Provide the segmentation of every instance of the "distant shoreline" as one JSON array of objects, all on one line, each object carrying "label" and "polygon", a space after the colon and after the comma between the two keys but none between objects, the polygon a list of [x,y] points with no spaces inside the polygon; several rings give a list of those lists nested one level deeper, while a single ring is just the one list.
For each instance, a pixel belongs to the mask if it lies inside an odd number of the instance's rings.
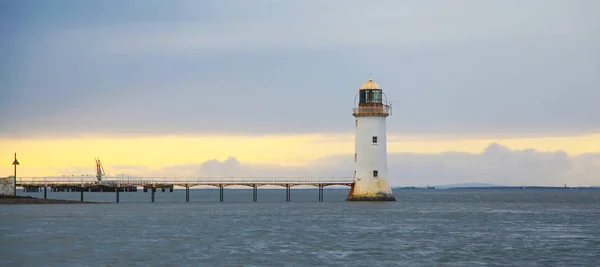
[{"label": "distant shoreline", "polygon": [[475,190],[473,189],[482,190],[508,190],[506,189],[515,190],[575,190],[600,190],[600,187],[563,187],[541,186],[523,186],[525,187],[517,186],[466,186],[460,187],[440,187],[439,188],[433,187],[429,188],[425,187],[393,187],[392,190],[456,190],[460,189],[465,190],[463,189]]},{"label": "distant shoreline", "polygon": [[49,199],[37,198],[29,196],[8,196],[0,195],[0,205],[3,204],[98,204],[102,202],[95,202],[79,201],[71,200]]}]

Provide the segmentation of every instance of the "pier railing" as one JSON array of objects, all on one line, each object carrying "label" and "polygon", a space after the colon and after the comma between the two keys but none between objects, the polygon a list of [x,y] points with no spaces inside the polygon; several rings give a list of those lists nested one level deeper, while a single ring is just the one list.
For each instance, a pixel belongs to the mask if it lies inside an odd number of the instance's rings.
[{"label": "pier railing", "polygon": [[104,176],[99,183],[95,177],[17,177],[17,185],[22,186],[70,185],[83,185],[98,184],[110,186],[137,186],[160,185],[216,185],[220,184],[233,185],[247,185],[251,184],[268,185],[284,185],[288,184],[301,185],[313,185],[317,184],[334,185],[350,185],[353,181],[353,177],[130,177],[115,176],[111,177]]}]

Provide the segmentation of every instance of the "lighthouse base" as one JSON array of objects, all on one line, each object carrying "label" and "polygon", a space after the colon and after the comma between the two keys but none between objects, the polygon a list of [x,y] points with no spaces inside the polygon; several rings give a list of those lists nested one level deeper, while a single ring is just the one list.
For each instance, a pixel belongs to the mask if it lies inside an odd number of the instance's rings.
[{"label": "lighthouse base", "polygon": [[346,200],[347,201],[367,201],[372,202],[379,201],[384,202],[384,201],[388,202],[392,201],[396,201],[396,199],[393,195],[389,194],[378,194],[374,196],[348,196]]},{"label": "lighthouse base", "polygon": [[[357,183],[353,183],[351,187],[350,191],[345,201],[373,201],[371,202],[378,201],[396,201],[396,199],[392,192],[390,188],[386,185],[383,190],[380,188],[375,191],[369,190],[359,190],[363,188],[357,188]],[[382,186],[379,182],[377,185]]]}]

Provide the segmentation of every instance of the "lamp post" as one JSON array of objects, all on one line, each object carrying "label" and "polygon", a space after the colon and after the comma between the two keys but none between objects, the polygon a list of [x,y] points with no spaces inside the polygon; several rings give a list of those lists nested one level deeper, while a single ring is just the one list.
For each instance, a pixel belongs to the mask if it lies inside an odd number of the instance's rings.
[{"label": "lamp post", "polygon": [[14,170],[13,183],[14,181],[13,188],[13,193],[15,197],[16,195],[16,181],[17,169],[17,165],[21,165],[20,164],[17,159],[16,154],[15,152],[14,156],[14,160],[12,164],[13,166],[14,164]]}]

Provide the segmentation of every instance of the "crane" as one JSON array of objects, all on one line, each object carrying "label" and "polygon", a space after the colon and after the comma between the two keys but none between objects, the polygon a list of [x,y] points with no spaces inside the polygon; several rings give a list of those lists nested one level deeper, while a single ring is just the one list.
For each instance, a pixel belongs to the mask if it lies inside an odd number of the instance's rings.
[{"label": "crane", "polygon": [[103,167],[99,158],[97,158],[95,159],[96,163],[96,177],[98,181],[98,183],[101,183],[102,177],[105,173]]}]

